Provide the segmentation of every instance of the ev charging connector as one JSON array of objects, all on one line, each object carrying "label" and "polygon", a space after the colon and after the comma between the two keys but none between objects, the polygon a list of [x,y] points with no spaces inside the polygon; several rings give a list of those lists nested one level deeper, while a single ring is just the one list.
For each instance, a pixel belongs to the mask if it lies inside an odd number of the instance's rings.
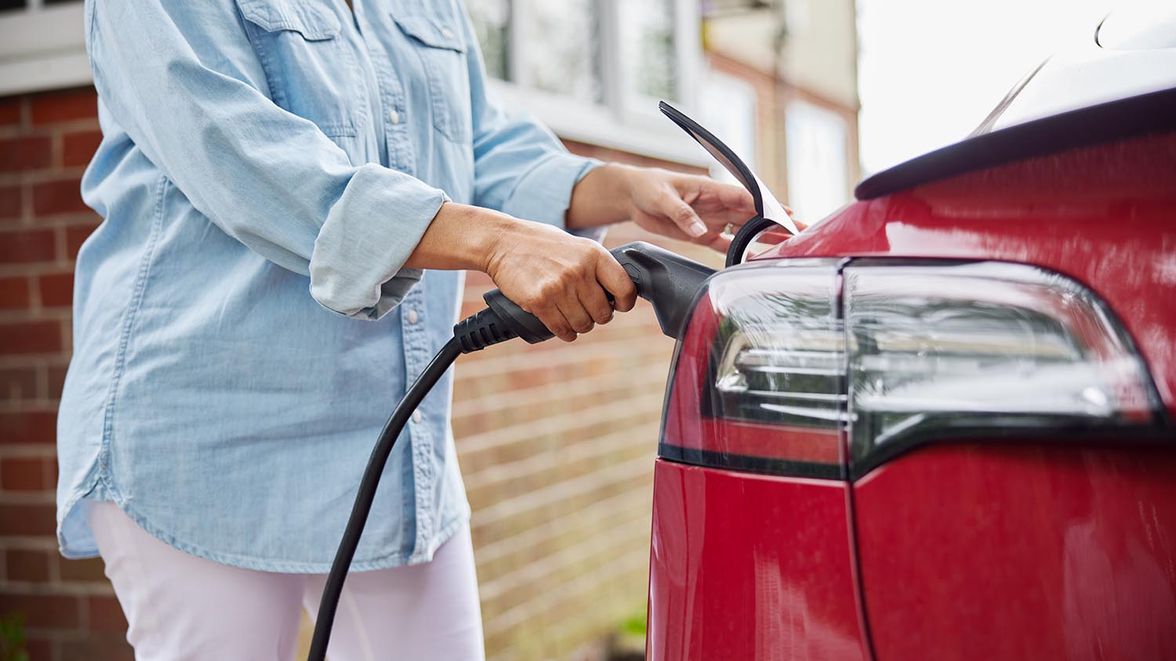
[{"label": "ev charging connector", "polygon": [[[365,526],[383,470],[397,438],[414,410],[457,357],[517,337],[534,344],[554,336],[539,319],[524,311],[496,288],[483,296],[489,306],[454,326],[454,337],[447,341],[406,393],[383,427],[364,472],[344,534],[341,540],[321,597],[308,661],[324,661],[342,588]],[[678,340],[694,297],[714,270],[699,263],[644,242],[632,242],[611,251],[633,281],[638,296],[651,302],[662,333]]]}]

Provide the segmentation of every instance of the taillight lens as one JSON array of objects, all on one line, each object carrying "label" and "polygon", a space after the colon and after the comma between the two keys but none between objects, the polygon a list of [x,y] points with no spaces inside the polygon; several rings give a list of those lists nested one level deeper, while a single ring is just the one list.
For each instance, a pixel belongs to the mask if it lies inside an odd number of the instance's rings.
[{"label": "taillight lens", "polygon": [[936,262],[896,264],[882,260],[859,260],[844,268],[830,260],[791,260],[728,270],[713,277],[694,312],[679,350],[668,399],[660,455],[670,459],[727,468],[819,477],[839,477],[846,467],[859,474],[915,444],[934,439],[1016,436],[1032,433],[1148,426],[1157,421],[1158,401],[1141,359],[1104,304],[1088,289],[1063,276],[1026,265],[988,262],[959,264]]},{"label": "taillight lens", "polygon": [[667,406],[660,453],[665,458],[727,468],[822,477],[841,477],[843,464],[841,434],[845,412],[845,333],[838,314],[837,262],[832,260],[794,260],[770,266],[750,265],[728,270],[712,278],[694,311],[678,351]]},{"label": "taillight lens", "polygon": [[724,316],[717,330],[715,345],[717,359],[713,372],[713,395],[708,413],[720,418],[764,422],[834,430],[844,408],[840,385],[845,363],[845,334],[835,312],[835,294],[828,269],[818,267],[790,269],[788,293],[778,292],[754,272],[715,284],[713,300],[725,303],[716,311]]},{"label": "taillight lens", "polygon": [[988,262],[952,265],[852,265],[844,271],[845,310],[850,352],[849,383],[853,457],[859,463],[873,464],[921,439],[1034,433],[1147,423],[1153,419],[1155,403],[1146,371],[1127,337],[1095,294],[1068,278],[1027,265]]}]

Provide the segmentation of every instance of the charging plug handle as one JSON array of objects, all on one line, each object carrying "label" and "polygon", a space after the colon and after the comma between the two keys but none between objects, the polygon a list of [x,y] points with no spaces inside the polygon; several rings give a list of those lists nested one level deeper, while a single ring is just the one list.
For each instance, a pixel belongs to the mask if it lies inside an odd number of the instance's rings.
[{"label": "charging plug handle", "polygon": [[715,270],[695,261],[645,242],[633,242],[614,249],[612,253],[633,280],[639,296],[651,303],[663,334],[674,339],[679,339],[695,296]]},{"label": "charging plug handle", "polygon": [[[702,264],[640,240],[624,245],[610,251],[632,279],[639,296],[652,304],[662,332],[669,337],[678,339],[695,295],[714,270]],[[532,345],[546,340],[554,336],[537,317],[526,312],[508,298],[497,288],[483,295],[488,308],[459,323],[454,330],[466,353],[518,336]]]}]

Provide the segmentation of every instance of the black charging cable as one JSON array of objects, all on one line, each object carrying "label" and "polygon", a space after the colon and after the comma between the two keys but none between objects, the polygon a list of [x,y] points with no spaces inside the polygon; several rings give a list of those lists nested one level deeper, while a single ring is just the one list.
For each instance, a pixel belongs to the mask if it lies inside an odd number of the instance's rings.
[{"label": "black charging cable", "polygon": [[342,589],[368,518],[385,465],[399,435],[413,412],[436,383],[462,352],[460,341],[455,337],[447,341],[412,385],[383,426],[361,479],[352,510],[327,579],[321,598],[308,659],[320,661],[324,659]]},{"label": "black charging cable", "polygon": [[[360,482],[351,513],[327,578],[318,610],[308,661],[324,661],[342,589],[372,507],[381,476],[396,441],[412,413],[458,356],[518,337],[532,344],[551,338],[553,334],[535,317],[524,311],[496,289],[484,295],[488,307],[458,323],[454,328],[454,336],[446,342],[410,387],[382,428]],[[663,334],[677,339],[695,295],[714,269],[643,242],[633,242],[611,251],[633,281],[639,296],[651,302]]]}]

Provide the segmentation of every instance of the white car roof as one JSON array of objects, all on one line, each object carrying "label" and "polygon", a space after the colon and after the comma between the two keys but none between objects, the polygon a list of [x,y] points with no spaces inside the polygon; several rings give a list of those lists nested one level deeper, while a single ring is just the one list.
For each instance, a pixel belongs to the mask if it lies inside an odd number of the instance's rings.
[{"label": "white car roof", "polygon": [[864,200],[907,189],[931,181],[1067,149],[1160,132],[1176,132],[1176,7],[1173,0],[1153,0],[1112,13],[1075,48],[1048,59],[1017,84],[972,134],[965,139],[917,157],[872,175],[855,187],[855,197]]},{"label": "white car roof", "polygon": [[1047,60],[1017,86],[980,127],[974,135],[1081,108],[1176,87],[1176,3],[1167,0],[1137,3],[1113,11],[1072,49],[1057,54]]}]

